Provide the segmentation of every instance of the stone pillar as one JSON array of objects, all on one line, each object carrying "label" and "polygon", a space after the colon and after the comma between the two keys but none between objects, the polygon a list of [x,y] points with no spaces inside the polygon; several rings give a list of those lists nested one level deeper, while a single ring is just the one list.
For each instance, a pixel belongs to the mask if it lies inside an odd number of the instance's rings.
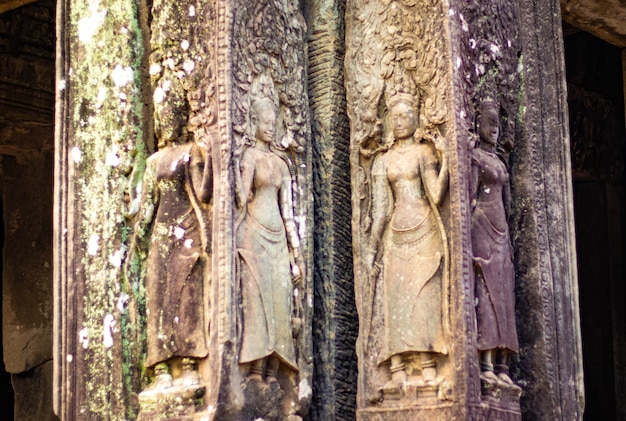
[{"label": "stone pillar", "polygon": [[308,413],[312,397],[313,241],[312,151],[306,82],[306,24],[296,2],[202,0],[152,2],[150,10],[130,0],[84,3],[68,0],[59,2],[57,133],[55,268],[55,353],[59,358],[55,370],[56,409],[63,419],[111,418],[116,419],[300,419]]},{"label": "stone pillar", "polygon": [[137,320],[138,305],[130,299],[136,295],[139,286],[123,278],[123,264],[131,228],[127,218],[130,196],[125,197],[137,183],[131,177],[133,166],[142,166],[148,153],[150,126],[147,122],[147,87],[144,75],[145,28],[146,16],[133,1],[91,2],[58,1],[57,6],[57,86],[55,149],[54,279],[55,331],[55,409],[61,419],[83,419],[103,417],[114,419],[135,418],[137,413],[136,395],[141,375],[141,328]]},{"label": "stone pillar", "polygon": [[[346,15],[346,86],[351,128],[351,142],[354,268],[357,309],[359,313],[357,419],[522,419],[580,419],[582,415],[582,375],[565,88],[558,1],[540,5],[505,1],[477,2],[401,1],[362,2],[349,0]],[[490,135],[480,128],[487,123],[500,130]],[[484,220],[497,227],[487,239]],[[497,200],[485,199],[495,187],[499,193]],[[489,338],[497,324],[497,340]],[[493,114],[492,124],[483,119]],[[491,150],[482,146],[492,141]]]}]

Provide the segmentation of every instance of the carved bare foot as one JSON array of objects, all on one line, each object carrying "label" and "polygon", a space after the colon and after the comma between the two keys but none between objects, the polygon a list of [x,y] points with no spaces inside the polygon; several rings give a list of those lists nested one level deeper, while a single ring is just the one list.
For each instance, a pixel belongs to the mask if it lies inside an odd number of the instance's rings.
[{"label": "carved bare foot", "polygon": [[171,375],[169,372],[169,368],[167,363],[160,363],[155,366],[155,382],[151,385],[150,389],[160,389],[169,388],[173,386],[173,380]]},{"label": "carved bare foot", "polygon": [[392,373],[392,382],[398,386],[398,387],[402,387],[406,382],[407,380],[407,376],[406,371],[402,368]]},{"label": "carved bare foot", "polygon": [[280,361],[274,355],[267,360],[266,375],[266,383],[273,389],[280,388],[277,378],[279,366],[280,366]]},{"label": "carved bare foot", "polygon": [[498,382],[498,378],[494,372],[490,370],[486,370],[488,371],[481,371],[480,378],[488,382]]},{"label": "carved bare foot", "polygon": [[186,387],[198,385],[200,384],[200,377],[199,373],[197,369],[197,362],[193,359],[189,358],[185,358],[183,361],[183,367],[182,386]]},{"label": "carved bare foot", "polygon": [[263,366],[263,360],[261,359],[253,362],[250,367],[249,372],[247,376],[247,380],[250,381],[258,382],[262,382]]},{"label": "carved bare foot", "polygon": [[435,382],[436,378],[436,368],[434,367],[427,367],[422,369],[422,375],[423,379],[427,384]]},{"label": "carved bare foot", "polygon": [[401,391],[401,385],[397,384],[393,380],[389,380],[380,389],[384,396],[385,395],[392,395],[399,394]]},{"label": "carved bare foot", "polygon": [[503,383],[510,385],[514,385],[514,383],[507,373],[502,372],[497,375],[497,378]]}]

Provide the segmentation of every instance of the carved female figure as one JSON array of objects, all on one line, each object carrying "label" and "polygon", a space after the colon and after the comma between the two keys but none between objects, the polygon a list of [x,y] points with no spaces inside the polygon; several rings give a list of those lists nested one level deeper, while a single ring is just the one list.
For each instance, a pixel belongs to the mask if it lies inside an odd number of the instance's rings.
[{"label": "carved female figure", "polygon": [[[435,353],[446,353],[443,339],[442,279],[444,256],[444,235],[436,207],[441,204],[447,191],[448,181],[447,159],[443,150],[440,169],[434,145],[414,136],[418,125],[415,97],[409,94],[399,93],[388,100],[390,121],[395,141],[388,151],[375,158],[372,170],[373,215],[370,245],[365,257],[366,265],[374,269],[374,260],[379,246],[383,248],[383,268],[385,337],[383,350],[379,357],[379,364],[390,362],[392,379],[384,388],[394,390],[401,388],[407,380],[406,363],[419,355],[422,371],[422,380],[427,384],[432,384],[436,378]],[[435,147],[443,149],[438,141]]]},{"label": "carved female figure", "polygon": [[520,351],[516,332],[514,304],[514,287],[515,279],[508,225],[508,211],[510,204],[510,191],[507,167],[495,151],[500,131],[499,124],[498,111],[494,103],[485,101],[481,104],[477,121],[480,141],[472,156],[472,214],[471,225],[473,253],[474,257],[476,312],[481,371],[483,378],[503,381],[512,385],[508,372],[508,359],[511,354]]},{"label": "carved female figure", "polygon": [[210,153],[205,146],[189,140],[177,111],[169,104],[157,106],[157,132],[161,149],[148,158],[143,179],[143,190],[139,219],[135,229],[135,248],[147,255],[145,280],[147,319],[147,347],[146,366],[155,368],[156,380],[155,385],[162,389],[172,386],[168,368],[169,362],[175,358],[183,359],[183,385],[197,384],[199,380],[195,359],[206,357],[208,353],[205,297],[204,290],[210,265],[207,235],[210,227],[206,226],[209,212],[205,206],[210,203],[213,191]]},{"label": "carved female figure", "polygon": [[[272,150],[271,144],[275,136],[276,114],[273,102],[268,98],[253,100],[250,112],[252,132],[255,137],[254,146],[245,149],[241,158],[241,172],[236,171],[238,205],[244,210],[243,219],[237,228],[236,244],[240,259],[243,329],[239,361],[243,364],[249,364],[248,379],[262,381],[265,367],[265,379],[267,383],[275,382],[280,363],[297,372],[294,340],[292,334],[292,311],[293,283],[298,284],[302,278],[303,265],[293,211],[291,177],[287,164]],[[290,250],[295,262],[291,270]]]}]

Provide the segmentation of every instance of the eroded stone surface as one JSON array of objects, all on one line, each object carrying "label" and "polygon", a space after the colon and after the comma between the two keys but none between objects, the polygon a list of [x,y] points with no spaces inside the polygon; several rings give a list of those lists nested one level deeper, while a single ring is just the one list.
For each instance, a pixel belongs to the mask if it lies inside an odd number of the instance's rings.
[{"label": "eroded stone surface", "polygon": [[626,28],[624,24],[626,20],[626,9],[620,0],[594,0],[590,1],[560,0],[562,16],[565,21],[598,37],[610,43],[622,48],[626,48]]}]

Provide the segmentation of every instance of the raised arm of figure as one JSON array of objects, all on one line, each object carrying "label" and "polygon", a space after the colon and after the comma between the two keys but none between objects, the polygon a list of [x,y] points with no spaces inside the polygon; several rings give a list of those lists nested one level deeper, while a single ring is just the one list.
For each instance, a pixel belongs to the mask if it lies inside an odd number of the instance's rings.
[{"label": "raised arm of figure", "polygon": [[239,162],[239,165],[235,165],[234,171],[237,206],[241,208],[245,207],[248,201],[250,195],[254,177],[255,163],[250,153],[250,150],[245,150],[243,154],[242,158]]},{"label": "raised arm of figure", "polygon": [[441,205],[448,189],[449,176],[447,155],[445,151],[441,150],[441,165],[438,171],[438,160],[436,156],[435,149],[430,143],[422,143],[422,172],[423,182],[431,199],[436,205]]}]

